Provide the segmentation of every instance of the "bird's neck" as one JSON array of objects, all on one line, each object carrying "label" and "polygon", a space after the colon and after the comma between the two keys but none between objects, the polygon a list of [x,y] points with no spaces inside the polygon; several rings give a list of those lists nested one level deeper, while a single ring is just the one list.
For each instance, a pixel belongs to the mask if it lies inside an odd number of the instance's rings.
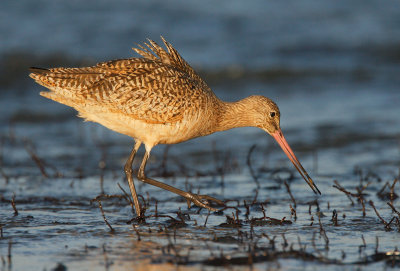
[{"label": "bird's neck", "polygon": [[252,107],[250,103],[249,98],[245,98],[236,102],[227,102],[221,101],[217,126],[217,131],[222,131],[227,130],[238,127],[244,127],[255,126],[254,121],[254,115],[252,112]]}]

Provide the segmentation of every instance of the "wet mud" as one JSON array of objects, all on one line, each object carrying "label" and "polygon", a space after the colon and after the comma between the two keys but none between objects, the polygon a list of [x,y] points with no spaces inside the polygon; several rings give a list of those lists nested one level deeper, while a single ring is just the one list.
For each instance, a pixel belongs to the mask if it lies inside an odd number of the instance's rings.
[{"label": "wet mud", "polygon": [[[70,139],[71,148],[63,139],[57,140],[57,151],[44,147],[48,142],[33,141],[20,135],[18,129],[8,126],[8,133],[2,135],[2,152],[0,216],[2,270],[21,270],[30,264],[36,267],[57,270],[102,268],[113,270],[157,268],[174,269],[178,267],[191,269],[240,268],[297,270],[300,264],[304,270],[321,267],[334,270],[338,266],[351,269],[355,266],[362,269],[371,266],[399,267],[400,261],[399,251],[400,213],[397,199],[399,195],[399,168],[395,161],[370,168],[355,167],[351,173],[338,176],[324,176],[317,173],[319,162],[314,153],[323,154],[324,150],[319,147],[302,152],[302,156],[310,157],[314,168],[310,171],[323,194],[317,197],[280,153],[278,147],[250,145],[239,154],[222,148],[214,141],[206,148],[192,148],[184,145],[183,150],[171,151],[181,146],[160,147],[149,167],[148,175],[191,192],[211,195],[224,201],[225,206],[213,205],[219,212],[212,212],[192,205],[189,209],[185,200],[171,193],[137,182],[141,204],[145,209],[144,218],[137,219],[121,166],[130,146],[126,139],[116,144],[109,141],[99,141],[97,133],[106,133],[106,137],[121,138],[98,127],[70,120],[77,127],[86,147],[81,150],[73,146],[78,138]],[[356,143],[350,141],[346,144],[340,143],[335,146],[344,152]],[[41,129],[42,123],[28,122],[30,129]],[[58,131],[48,131],[46,137],[53,138]]]}]

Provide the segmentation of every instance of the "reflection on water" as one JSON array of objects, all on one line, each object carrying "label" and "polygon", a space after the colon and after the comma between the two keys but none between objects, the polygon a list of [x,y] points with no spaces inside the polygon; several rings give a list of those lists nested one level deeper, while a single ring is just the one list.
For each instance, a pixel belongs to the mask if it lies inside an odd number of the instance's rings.
[{"label": "reflection on water", "polygon": [[[29,268],[50,270],[62,262],[69,270],[84,269],[173,269],[178,262],[189,269],[215,265],[215,261],[240,264],[249,256],[257,268],[263,270],[271,266],[287,270],[319,268],[337,270],[336,260],[346,264],[344,268],[353,269],[356,262],[379,263],[357,267],[369,269],[391,265],[382,254],[394,250],[400,241],[398,218],[387,202],[400,210],[398,199],[390,198],[390,187],[381,190],[387,181],[391,187],[399,177],[400,155],[400,102],[399,79],[400,9],[396,1],[386,5],[379,1],[305,1],[275,2],[255,1],[248,3],[220,1],[165,3],[161,1],[114,1],[112,5],[106,1],[70,2],[43,1],[1,1],[0,17],[0,53],[0,225],[2,234],[0,240],[1,270],[19,270]],[[166,167],[163,163],[165,146],[155,147],[149,165],[149,175],[174,186],[226,200],[231,208],[215,214],[193,207],[189,209],[182,199],[154,187],[139,183],[138,190],[148,204],[146,223],[128,222],[134,215],[117,184],[129,191],[121,168],[131,149],[132,140],[76,118],[74,111],[39,96],[40,88],[27,77],[28,66],[82,66],[113,58],[132,57],[130,47],[148,37],[157,40],[163,34],[202,75],[220,98],[234,100],[253,94],[265,95],[277,101],[282,114],[281,126],[288,141],[323,193],[319,198],[313,194],[272,139],[254,128],[235,129],[175,145],[168,149]],[[118,198],[102,199],[105,215],[116,232],[110,233],[95,202],[89,201],[103,192]],[[257,144],[249,160],[260,184],[258,189],[247,164],[247,157],[252,144]],[[354,195],[363,195],[362,201],[333,187],[335,181]],[[276,225],[264,217],[263,208],[267,217],[293,222]],[[387,223],[395,217],[387,229],[370,204],[371,199],[379,214]],[[400,193],[398,183],[393,186],[392,196]],[[288,183],[296,205],[290,197],[284,182]],[[19,215],[14,216],[12,196]],[[99,168],[99,161],[105,162],[105,169]]]}]

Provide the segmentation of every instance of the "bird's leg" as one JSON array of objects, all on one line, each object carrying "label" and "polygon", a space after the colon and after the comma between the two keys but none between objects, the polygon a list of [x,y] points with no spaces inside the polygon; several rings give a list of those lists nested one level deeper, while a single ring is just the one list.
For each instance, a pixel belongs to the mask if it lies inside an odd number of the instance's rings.
[{"label": "bird's leg", "polygon": [[202,200],[214,201],[221,205],[225,205],[222,201],[206,195],[199,195],[184,191],[163,183],[147,177],[145,175],[145,167],[148,159],[150,155],[150,153],[147,149],[138,172],[138,179],[146,183],[156,186],[174,193],[186,198],[188,202],[188,206],[190,207],[190,202],[192,202],[196,205],[213,211],[219,211],[204,203]]},{"label": "bird's leg", "polygon": [[137,216],[141,218],[141,209],[136,191],[133,180],[133,174],[132,166],[135,155],[141,144],[141,142],[140,141],[136,141],[134,147],[133,147],[129,157],[125,164],[124,169],[128,182],[129,186],[133,199]]}]

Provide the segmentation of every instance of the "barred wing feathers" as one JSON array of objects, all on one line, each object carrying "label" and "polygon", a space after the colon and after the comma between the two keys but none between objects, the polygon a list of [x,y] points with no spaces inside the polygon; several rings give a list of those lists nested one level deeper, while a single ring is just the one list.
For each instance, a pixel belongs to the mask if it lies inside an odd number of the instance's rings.
[{"label": "barred wing feathers", "polygon": [[214,95],[210,89],[205,83],[170,44],[162,38],[167,51],[151,40],[143,46],[133,49],[144,58],[121,59],[100,63],[92,67],[76,68],[58,68],[48,69],[32,68],[30,76],[40,84],[50,89],[50,92],[40,92],[43,96],[71,106],[82,103],[89,104],[104,105],[111,109],[131,116],[136,119],[151,123],[167,123],[179,121],[187,114],[203,105],[209,95]]}]

